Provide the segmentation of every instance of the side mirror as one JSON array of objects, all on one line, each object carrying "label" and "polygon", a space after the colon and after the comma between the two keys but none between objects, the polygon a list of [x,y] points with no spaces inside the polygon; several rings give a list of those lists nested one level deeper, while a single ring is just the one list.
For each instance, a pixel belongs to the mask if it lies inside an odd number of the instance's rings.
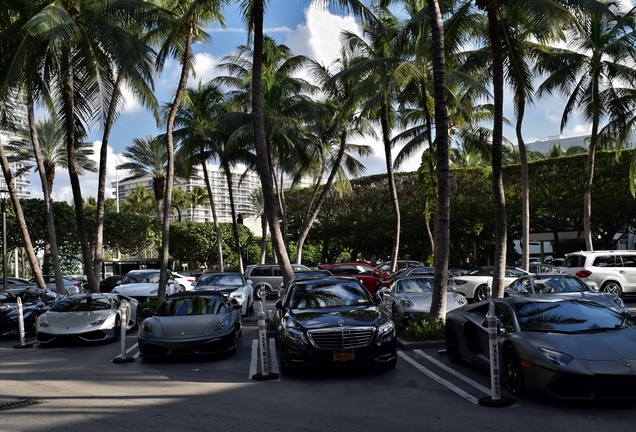
[{"label": "side mirror", "polygon": [[519,294],[525,295],[528,295],[528,290],[524,287],[520,287],[516,289]]},{"label": "side mirror", "polygon": [[233,305],[238,305],[240,306],[238,302],[235,298],[231,298],[230,301]]},{"label": "side mirror", "polygon": [[153,310],[149,308],[144,308],[143,311],[144,316],[154,316],[155,314],[154,310]]},{"label": "side mirror", "polygon": [[249,280],[248,278],[247,282],[249,285],[253,285],[253,284],[252,280]]},{"label": "side mirror", "polygon": [[281,310],[283,309],[283,307],[281,299],[278,299],[275,303],[275,308]]},{"label": "side mirror", "polygon": [[118,282],[117,280],[115,284],[116,286],[121,285],[122,281],[120,280]]},{"label": "side mirror", "polygon": [[382,288],[376,292],[376,296],[381,300],[385,294],[390,294],[390,288],[384,287],[386,288]]}]

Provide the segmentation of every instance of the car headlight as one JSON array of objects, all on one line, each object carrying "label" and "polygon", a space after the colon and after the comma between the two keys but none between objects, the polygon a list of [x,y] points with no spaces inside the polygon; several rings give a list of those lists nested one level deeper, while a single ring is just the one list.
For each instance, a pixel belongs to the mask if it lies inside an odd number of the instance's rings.
[{"label": "car headlight", "polygon": [[284,335],[288,340],[297,345],[303,345],[303,346],[308,344],[305,334],[301,331],[296,329],[290,328],[286,328],[284,334]]},{"label": "car headlight", "polygon": [[158,293],[158,288],[152,288],[149,290],[149,294],[152,294],[153,295]]},{"label": "car headlight", "polygon": [[573,359],[573,357],[569,355],[559,351],[541,347],[537,347],[552,363],[556,365],[560,365],[564,366],[569,364]]},{"label": "car headlight", "polygon": [[393,322],[389,321],[378,327],[378,334],[377,345],[382,345],[386,343],[391,341],[395,336],[395,327]]},{"label": "car headlight", "polygon": [[468,303],[466,297],[460,294],[456,294],[455,300],[460,306],[464,306],[465,305]]},{"label": "car headlight", "polygon": [[90,323],[91,326],[95,326],[103,324],[106,320],[105,318],[102,318],[95,320]]},{"label": "car headlight", "polygon": [[621,298],[617,296],[613,296],[613,300],[614,302],[620,309],[625,310],[626,310],[626,307],[624,303]]},{"label": "car headlight", "polygon": [[244,295],[241,293],[232,293],[230,296],[230,298],[236,299],[238,302],[242,302],[244,299]]},{"label": "car headlight", "polygon": [[410,299],[406,298],[403,298],[401,301],[402,306],[406,308],[410,308],[413,307],[413,303]]},{"label": "car headlight", "polygon": [[225,319],[219,321],[214,329],[218,331],[223,329],[229,325],[229,320]]},{"label": "car headlight", "polygon": [[140,332],[143,334],[152,334],[152,327],[150,323],[142,323],[142,324],[140,327]]},{"label": "car headlight", "polygon": [[49,327],[49,324],[47,319],[45,315],[41,315],[38,319],[38,325],[41,327]]}]

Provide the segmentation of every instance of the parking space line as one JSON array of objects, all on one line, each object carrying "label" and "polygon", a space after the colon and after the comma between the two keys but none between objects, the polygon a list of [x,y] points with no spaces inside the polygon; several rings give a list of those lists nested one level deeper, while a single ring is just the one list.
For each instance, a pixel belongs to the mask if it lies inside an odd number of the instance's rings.
[{"label": "parking space line", "polygon": [[439,383],[445,386],[459,395],[463,398],[473,403],[474,404],[478,404],[478,399],[451,383],[437,375],[411,358],[406,354],[405,355],[402,351],[398,351],[398,355],[406,361],[415,367],[423,373]]},{"label": "parking space line", "polygon": [[437,366],[470,385],[483,392],[487,395],[491,394],[491,390],[484,386],[463,375],[434,358],[425,353],[419,349],[415,349],[414,352]]}]

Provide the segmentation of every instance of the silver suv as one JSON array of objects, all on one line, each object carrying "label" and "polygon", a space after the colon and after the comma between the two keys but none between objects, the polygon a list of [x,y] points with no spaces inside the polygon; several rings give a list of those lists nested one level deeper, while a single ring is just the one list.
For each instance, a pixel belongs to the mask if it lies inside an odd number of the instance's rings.
[{"label": "silver suv", "polygon": [[[251,265],[246,268],[245,275],[246,280],[251,281],[254,291],[254,298],[261,299],[263,295],[266,298],[273,293],[277,293],[283,281],[282,273],[279,264],[259,264],[255,265]],[[310,269],[304,265],[296,264],[292,264],[292,270],[295,272],[309,271]]]},{"label": "silver suv", "polygon": [[607,292],[619,296],[636,294],[636,250],[613,250],[611,251],[581,251],[567,254],[560,271],[577,276],[589,285],[596,285],[601,292]]}]

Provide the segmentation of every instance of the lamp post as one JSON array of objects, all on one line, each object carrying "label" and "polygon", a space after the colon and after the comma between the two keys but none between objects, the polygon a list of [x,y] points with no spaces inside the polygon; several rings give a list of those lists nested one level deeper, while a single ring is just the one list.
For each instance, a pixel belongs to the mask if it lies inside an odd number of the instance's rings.
[{"label": "lamp post", "polygon": [[7,241],[6,228],[6,201],[10,195],[9,191],[3,188],[0,192],[0,203],[2,215],[2,237],[3,259],[3,290],[7,290],[7,252],[6,245]]}]

